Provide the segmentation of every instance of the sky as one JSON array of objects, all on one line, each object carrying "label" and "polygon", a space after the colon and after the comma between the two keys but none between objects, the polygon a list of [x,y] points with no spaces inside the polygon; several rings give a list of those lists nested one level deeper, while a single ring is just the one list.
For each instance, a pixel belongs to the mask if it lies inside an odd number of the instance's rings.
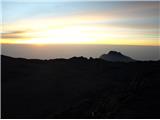
[{"label": "sky", "polygon": [[1,43],[4,44],[87,44],[126,45],[136,45],[155,46],[159,46],[159,22],[160,20],[159,15],[159,11],[160,1],[120,1],[80,1],[76,2],[72,1],[68,2],[60,2],[56,1],[52,2],[51,1],[39,2],[20,2],[5,0],[7,1],[2,0],[2,29],[1,34],[2,38]]},{"label": "sky", "polygon": [[155,60],[160,59],[160,44],[159,40],[160,34],[160,1],[86,1],[62,0],[24,0],[24,2],[21,0],[2,0],[0,12],[2,13],[2,21],[0,27],[1,40],[0,42],[2,47],[1,52],[6,55],[15,57],[36,58],[44,59],[59,58],[68,58],[74,56],[95,57],[99,57],[101,54],[109,52],[111,50],[116,50],[134,58],[140,60]]}]

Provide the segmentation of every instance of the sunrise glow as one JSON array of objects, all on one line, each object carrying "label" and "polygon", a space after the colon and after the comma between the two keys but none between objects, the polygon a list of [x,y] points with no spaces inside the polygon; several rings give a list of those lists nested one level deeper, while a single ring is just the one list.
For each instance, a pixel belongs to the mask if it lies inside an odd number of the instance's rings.
[{"label": "sunrise glow", "polygon": [[[87,3],[90,5],[90,10],[77,14],[63,15],[59,16],[57,12],[57,16],[48,15],[44,16],[43,15],[39,16],[33,16],[31,17],[23,15],[17,12],[18,18],[12,17],[12,19],[8,19],[1,25],[2,29],[1,36],[1,44],[103,44],[126,45],[140,45],[155,46],[159,46],[159,37],[158,26],[157,28],[158,23],[156,23],[157,16],[149,14],[144,14],[144,17],[141,16],[141,14],[137,14],[137,16],[130,16],[130,12],[132,13],[133,11],[136,13],[146,10],[152,11],[152,9],[156,9],[156,6],[154,4],[148,5],[142,4],[139,9],[135,10],[133,5],[129,7],[131,7],[129,12],[126,12],[125,9],[118,6],[117,7],[118,12],[113,10],[105,10],[97,9],[97,11],[93,13],[94,7],[99,4],[94,4],[92,9],[91,4]],[[76,6],[80,6],[74,2],[76,11],[80,11],[80,8],[76,8]],[[121,16],[119,15],[119,11],[122,13],[126,13]],[[36,8],[40,11],[37,14],[41,12],[40,8]],[[50,9],[46,6],[50,5],[45,5],[46,9]],[[49,14],[47,13],[43,12],[41,14]],[[53,13],[56,14],[56,13],[53,9]],[[8,16],[5,14],[8,17],[10,17],[8,11]],[[145,20],[148,21],[148,22],[143,21]],[[108,8],[103,8],[106,9]]]}]

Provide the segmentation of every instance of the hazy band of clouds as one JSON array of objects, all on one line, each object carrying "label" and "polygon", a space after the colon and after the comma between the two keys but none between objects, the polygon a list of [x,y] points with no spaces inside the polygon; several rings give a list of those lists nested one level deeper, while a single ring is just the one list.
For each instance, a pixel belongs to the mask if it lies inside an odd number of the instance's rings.
[{"label": "hazy band of clouds", "polygon": [[6,33],[1,33],[2,40],[3,39],[18,39],[31,38],[29,37],[30,36],[26,37],[22,34],[26,33],[26,31],[22,31],[18,30],[19,31],[14,31]]}]

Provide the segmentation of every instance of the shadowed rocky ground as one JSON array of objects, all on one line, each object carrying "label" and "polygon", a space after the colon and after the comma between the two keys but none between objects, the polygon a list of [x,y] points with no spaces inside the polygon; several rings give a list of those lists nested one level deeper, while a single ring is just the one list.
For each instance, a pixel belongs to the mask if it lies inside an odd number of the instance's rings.
[{"label": "shadowed rocky ground", "polygon": [[109,62],[99,59],[94,59],[92,58],[88,59],[81,57],[74,57],[70,59],[39,60],[33,60],[17,58],[13,58],[5,56],[1,56],[2,78],[2,118],[160,118],[160,80],[160,61],[156,61],[130,62],[126,63],[120,62]]}]

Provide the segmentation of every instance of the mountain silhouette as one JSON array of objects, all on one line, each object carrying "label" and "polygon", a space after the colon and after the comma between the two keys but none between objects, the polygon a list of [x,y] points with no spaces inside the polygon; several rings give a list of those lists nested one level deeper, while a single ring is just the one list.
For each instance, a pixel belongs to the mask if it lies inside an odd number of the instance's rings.
[{"label": "mountain silhouette", "polygon": [[118,62],[131,62],[136,61],[130,57],[126,56],[119,52],[115,51],[111,51],[107,54],[104,54],[100,56],[100,58],[107,61]]},{"label": "mountain silhouette", "polygon": [[[90,118],[96,119],[99,118],[103,119],[112,118],[118,119],[119,118],[140,118],[160,118],[160,86],[159,88],[160,82],[159,80],[160,76],[160,61],[146,61],[124,62],[111,62],[98,58],[73,57],[69,59],[59,59],[45,60],[33,59],[15,58],[1,55],[1,60],[1,99],[1,112],[2,118],[18,118],[22,119],[26,118],[39,119],[59,118],[63,119]],[[114,54],[122,56],[120,53],[110,52],[109,54],[113,55]]]}]

